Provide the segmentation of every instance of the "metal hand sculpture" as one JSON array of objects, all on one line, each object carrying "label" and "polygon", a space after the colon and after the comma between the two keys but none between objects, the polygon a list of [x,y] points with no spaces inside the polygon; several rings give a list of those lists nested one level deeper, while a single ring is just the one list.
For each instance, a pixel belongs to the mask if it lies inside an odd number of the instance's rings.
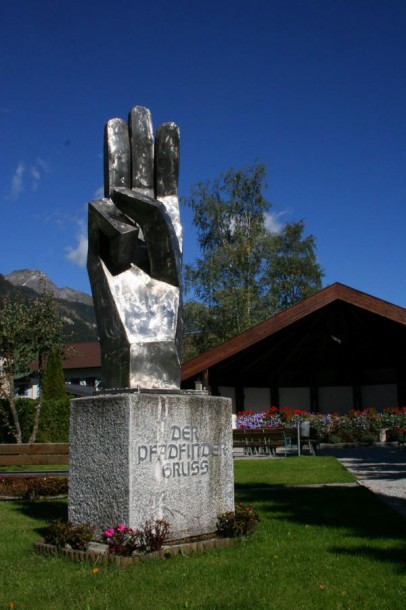
[{"label": "metal hand sculpture", "polygon": [[179,128],[173,122],[160,125],[154,142],[152,122],[149,109],[135,106],[131,111],[128,124],[121,119],[111,119],[105,127],[105,198],[89,203],[89,236],[88,269],[92,290],[101,347],[103,384],[107,388],[160,388],[175,389],[180,387],[181,296],[181,273],[182,229],[180,221],[178,199],[179,151]]}]

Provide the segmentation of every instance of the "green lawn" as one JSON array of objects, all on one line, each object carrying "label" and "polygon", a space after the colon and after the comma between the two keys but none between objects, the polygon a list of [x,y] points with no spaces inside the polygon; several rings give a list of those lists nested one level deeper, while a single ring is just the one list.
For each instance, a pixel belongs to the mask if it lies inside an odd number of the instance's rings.
[{"label": "green lawn", "polygon": [[346,475],[334,458],[305,457],[273,460],[237,461],[235,465],[237,489],[236,500],[255,505],[261,517],[260,530],[250,538],[225,549],[122,568],[113,566],[103,567],[95,574],[92,564],[75,564],[65,558],[34,556],[32,545],[50,518],[67,516],[66,501],[16,502],[0,502],[1,541],[0,546],[0,610],[14,602],[16,610],[120,609],[203,609],[207,610],[282,609],[307,609],[402,610],[406,605],[406,580],[405,557],[406,521],[362,487],[289,487],[293,484],[342,482]]},{"label": "green lawn", "polygon": [[53,471],[67,472],[70,466],[67,465],[26,465],[22,466],[0,466],[0,477],[2,472],[14,472],[18,473],[23,472],[39,472],[46,471],[55,472]]},{"label": "green lawn", "polygon": [[265,485],[273,486],[278,485],[284,486],[337,483],[348,483],[356,481],[355,477],[346,470],[335,457],[317,457],[319,458],[301,456],[302,457],[291,457],[287,459],[275,459],[239,460],[234,462],[235,481],[238,487]]}]

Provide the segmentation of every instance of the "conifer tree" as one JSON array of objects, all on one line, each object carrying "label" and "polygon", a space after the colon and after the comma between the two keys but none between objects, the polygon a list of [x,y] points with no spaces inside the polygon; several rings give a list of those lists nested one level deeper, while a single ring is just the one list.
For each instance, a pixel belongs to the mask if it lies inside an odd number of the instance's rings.
[{"label": "conifer tree", "polygon": [[63,370],[63,362],[60,349],[54,348],[48,356],[46,366],[44,371],[42,387],[42,395],[44,400],[56,400],[66,398],[66,388]]}]

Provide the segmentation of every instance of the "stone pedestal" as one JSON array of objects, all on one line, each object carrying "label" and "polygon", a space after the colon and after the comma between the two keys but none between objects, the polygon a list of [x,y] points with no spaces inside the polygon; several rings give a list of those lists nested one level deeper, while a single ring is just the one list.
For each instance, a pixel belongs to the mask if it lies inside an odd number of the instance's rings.
[{"label": "stone pedestal", "polygon": [[93,523],[99,532],[123,522],[132,529],[141,526],[146,520],[164,518],[170,523],[171,538],[175,539],[215,532],[218,513],[234,510],[234,484],[233,477],[231,400],[226,398],[190,394],[140,393],[106,394],[73,400],[71,404],[69,519],[75,523]]}]

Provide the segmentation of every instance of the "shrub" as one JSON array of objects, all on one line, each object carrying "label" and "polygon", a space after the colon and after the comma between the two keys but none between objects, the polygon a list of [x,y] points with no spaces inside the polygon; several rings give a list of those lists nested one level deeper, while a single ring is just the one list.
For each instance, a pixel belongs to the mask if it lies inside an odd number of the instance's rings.
[{"label": "shrub", "polygon": [[154,521],[150,520],[145,522],[141,529],[135,530],[127,527],[123,524],[107,529],[103,534],[102,539],[108,546],[108,553],[127,556],[131,556],[135,550],[144,553],[160,550],[170,534],[170,527],[168,522],[163,519],[158,519]]},{"label": "shrub", "polygon": [[[248,428],[279,427],[290,428],[295,427],[303,421],[310,421],[311,435],[322,442],[332,442],[335,438],[345,442],[361,441],[371,443],[379,440],[379,433],[383,428],[392,431],[397,428],[406,428],[406,407],[400,408],[385,408],[381,414],[371,407],[361,411],[352,409],[346,415],[311,413],[298,409],[283,408],[279,409],[273,406],[263,413],[256,413],[249,411],[239,413],[237,417],[237,428]],[[389,433],[388,438],[394,436]]]},{"label": "shrub", "polygon": [[222,536],[232,538],[243,536],[253,532],[257,527],[259,521],[259,517],[253,507],[240,503],[235,506],[235,511],[226,512],[219,515],[217,522],[217,530]]},{"label": "shrub", "polygon": [[33,500],[38,497],[47,496],[68,495],[68,481],[67,477],[15,477],[7,476],[5,477],[0,477],[0,494],[10,496]]},{"label": "shrub", "polygon": [[114,528],[110,528],[104,531],[102,538],[104,542],[108,545],[108,551],[110,554],[114,554],[126,556],[130,556],[138,548],[138,532],[125,526],[123,523]]},{"label": "shrub", "polygon": [[63,369],[63,361],[61,351],[58,347],[54,347],[48,355],[45,369],[42,380],[43,398],[45,400],[58,400],[66,397],[66,388]]},{"label": "shrub", "polygon": [[139,550],[144,553],[160,550],[168,538],[170,533],[170,527],[168,522],[162,518],[154,521],[146,521],[142,528],[136,533],[138,534]]},{"label": "shrub", "polygon": [[[70,399],[67,397],[59,400],[43,400],[38,433],[37,438],[37,442],[69,442],[69,419]],[[24,397],[20,397],[16,399],[16,406],[22,431],[22,439],[23,443],[28,442],[32,431],[35,411],[38,401]],[[15,443],[14,427],[8,399],[0,399],[0,443]]]},{"label": "shrub", "polygon": [[382,427],[387,429],[406,428],[406,407],[401,408],[388,408],[384,409],[382,416]]},{"label": "shrub", "polygon": [[[161,518],[160,520],[148,521],[138,530],[134,530],[122,524],[104,531],[102,539],[108,546],[108,553],[123,556],[130,556],[137,550],[144,553],[150,552],[161,549],[168,537],[170,532],[169,523]],[[95,527],[89,524],[75,525],[69,521],[65,522],[58,520],[54,520],[50,525],[46,531],[44,538],[47,543],[52,544],[60,548],[68,546],[74,549],[82,550],[86,550],[93,539],[95,535]]]},{"label": "shrub", "polygon": [[405,428],[399,427],[401,426],[396,426],[388,431],[387,434],[387,438],[389,437],[390,442],[391,441],[399,441],[399,440],[403,442],[406,437],[406,426]]},{"label": "shrub", "polygon": [[15,439],[12,434],[12,428],[10,422],[10,413],[8,405],[8,401],[5,399],[0,399],[0,443],[14,443]]},{"label": "shrub", "polygon": [[[18,397],[15,402],[15,406],[18,414],[22,433],[22,442],[28,442],[32,429],[34,421],[35,409],[38,401],[24,397]],[[14,434],[14,424],[9,405],[9,400],[6,398],[0,400],[0,442],[5,443],[15,443],[16,441]]]},{"label": "shrub", "polygon": [[41,496],[51,496],[68,495],[68,477],[33,477],[26,479],[27,490],[23,497],[34,499]]},{"label": "shrub", "polygon": [[331,434],[337,435],[345,442],[358,441],[362,441],[371,443],[379,439],[379,432],[382,427],[382,418],[377,413],[375,409],[367,409],[362,411],[352,410],[345,416],[336,417],[332,423],[331,430]]},{"label": "shrub", "polygon": [[267,413],[255,413],[250,410],[246,411],[238,412],[237,421],[237,428],[261,428],[269,426],[278,425],[279,423],[279,419],[277,422],[273,422],[268,418],[266,417]]},{"label": "shrub", "polygon": [[59,548],[65,548],[68,544],[72,549],[81,550],[87,550],[90,542],[94,539],[95,527],[89,524],[84,524],[74,525],[69,521],[65,522],[58,520],[54,520],[50,525],[46,531],[44,537],[46,543],[55,545]]},{"label": "shrub", "polygon": [[328,442],[330,442],[332,444],[337,444],[342,442],[342,438],[336,434],[331,434],[328,438]]},{"label": "shrub", "polygon": [[312,413],[309,418],[311,430],[311,436],[316,438],[322,442],[327,440],[334,421],[338,417],[334,414],[328,414]]},{"label": "shrub", "polygon": [[69,426],[70,404],[70,399],[66,397],[62,399],[43,400],[38,437],[38,442],[43,442],[47,443],[52,442],[69,442]]}]

